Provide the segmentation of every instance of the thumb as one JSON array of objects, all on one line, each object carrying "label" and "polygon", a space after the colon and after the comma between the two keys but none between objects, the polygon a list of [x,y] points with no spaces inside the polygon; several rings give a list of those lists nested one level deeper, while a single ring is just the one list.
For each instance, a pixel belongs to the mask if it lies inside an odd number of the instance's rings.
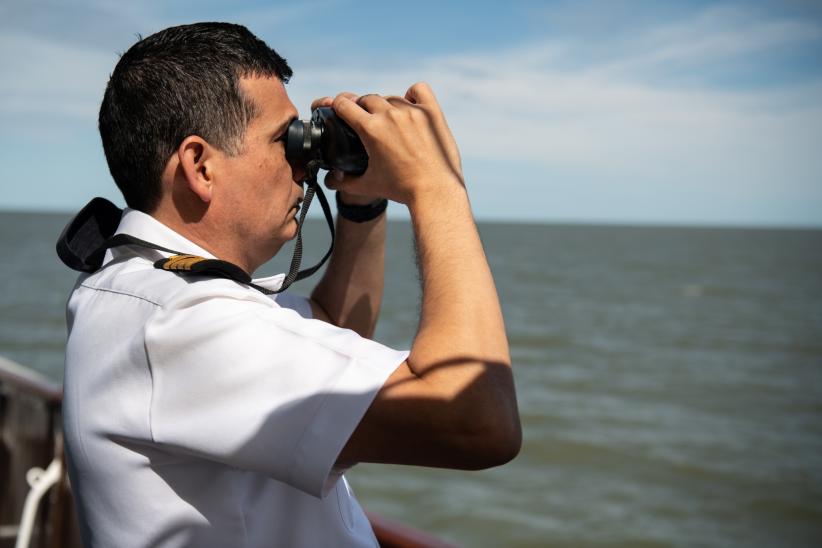
[{"label": "thumb", "polygon": [[356,176],[337,170],[331,170],[325,175],[324,182],[325,186],[331,190],[337,190],[356,195],[365,195],[361,189],[366,186],[362,181],[362,176]]}]

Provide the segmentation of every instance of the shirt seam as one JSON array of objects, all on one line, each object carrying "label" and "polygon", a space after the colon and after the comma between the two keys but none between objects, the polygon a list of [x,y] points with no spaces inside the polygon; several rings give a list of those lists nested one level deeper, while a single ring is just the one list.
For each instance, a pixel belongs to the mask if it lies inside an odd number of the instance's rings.
[{"label": "shirt seam", "polygon": [[141,300],[142,300],[151,304],[158,307],[163,307],[160,303],[146,297],[125,291],[108,288],[98,287],[84,284],[80,284],[80,286],[91,290],[96,291],[106,292],[114,294],[127,296]]},{"label": "shirt seam", "polygon": [[[148,410],[148,430],[149,436],[152,442],[156,443],[155,437],[153,431],[153,423],[152,419],[153,403],[155,393],[153,369],[146,342],[145,334],[143,334],[143,346],[146,357],[146,368],[149,376],[150,388],[150,392]],[[148,303],[162,310],[163,306],[159,303],[154,301],[146,297],[125,291],[99,287],[94,286],[81,283],[80,286],[94,291],[99,291],[117,295],[121,295],[137,299]]]}]

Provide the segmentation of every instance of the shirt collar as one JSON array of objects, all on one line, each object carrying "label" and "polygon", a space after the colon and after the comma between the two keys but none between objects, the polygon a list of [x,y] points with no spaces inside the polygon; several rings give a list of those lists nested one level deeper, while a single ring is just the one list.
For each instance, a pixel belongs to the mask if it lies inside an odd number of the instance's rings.
[{"label": "shirt collar", "polygon": [[[130,208],[126,208],[117,229],[116,234],[124,233],[157,245],[182,253],[195,255],[211,259],[218,258],[206,250],[178,233],[148,214]],[[264,278],[254,278],[252,282],[275,292],[281,287],[286,274],[282,273]],[[118,248],[107,250],[104,264],[113,259],[118,253]],[[151,253],[155,253],[165,257],[170,256],[170,253],[157,250],[145,250]]]},{"label": "shirt collar", "polygon": [[[181,253],[190,254],[212,259],[216,257],[203,248],[192,242],[153,217],[140,211],[126,208],[115,234],[124,233],[157,245],[168,248]],[[165,256],[170,254],[166,252],[160,252]]]}]

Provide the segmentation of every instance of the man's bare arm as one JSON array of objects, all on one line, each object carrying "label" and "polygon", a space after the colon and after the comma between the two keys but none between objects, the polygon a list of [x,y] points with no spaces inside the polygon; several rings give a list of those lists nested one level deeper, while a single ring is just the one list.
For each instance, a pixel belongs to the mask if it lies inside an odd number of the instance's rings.
[{"label": "man's bare arm", "polygon": [[335,110],[359,133],[369,153],[369,170],[359,178],[348,178],[338,185],[353,194],[376,191],[408,206],[419,251],[423,293],[419,331],[414,339],[410,356],[388,379],[341,453],[338,462],[377,462],[477,469],[500,464],[516,456],[522,440],[506,333],[497,293],[472,215],[463,180],[457,148],[430,87],[422,83],[411,87],[404,99],[367,96],[356,104],[342,96],[334,101]]},{"label": "man's bare arm", "polygon": [[336,244],[325,274],[312,293],[311,301],[314,317],[357,332],[364,337],[372,338],[380,309],[383,290],[386,224],[386,215],[384,214],[373,220],[357,224],[338,215],[336,225]]}]

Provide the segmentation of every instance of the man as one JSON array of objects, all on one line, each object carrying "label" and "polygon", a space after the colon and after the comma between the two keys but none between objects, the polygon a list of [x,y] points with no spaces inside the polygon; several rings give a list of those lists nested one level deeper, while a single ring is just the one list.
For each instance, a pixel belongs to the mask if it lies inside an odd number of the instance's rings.
[{"label": "man", "polygon": [[[235,280],[205,276],[186,277],[153,267],[168,252],[131,245],[110,249],[99,272],[81,276],[69,300],[64,419],[71,477],[86,545],[127,547],[162,546],[374,546],[373,532],[343,477],[343,470],[361,461],[475,469],[507,463],[518,452],[521,436],[508,349],[498,298],[470,210],[456,145],[430,88],[416,83],[402,98],[343,94],[315,101],[314,106],[331,106],[360,136],[369,155],[369,169],[360,176],[327,177],[326,184],[340,192],[336,247],[324,276],[308,301],[283,293],[274,298]],[[117,231],[165,248],[230,262],[251,274],[295,236],[305,168],[288,163],[283,146],[284,131],[297,114],[283,87],[292,72],[283,59],[243,27],[216,22],[169,28],[138,42],[121,57],[107,86],[100,113],[100,130],[110,170],[128,205]],[[392,350],[371,340],[382,294],[386,218],[384,212],[358,223],[346,218],[353,211],[375,211],[372,205],[384,197],[409,207],[418,249],[423,291],[419,329],[409,353]],[[283,276],[254,281],[257,285],[277,290]]]}]

